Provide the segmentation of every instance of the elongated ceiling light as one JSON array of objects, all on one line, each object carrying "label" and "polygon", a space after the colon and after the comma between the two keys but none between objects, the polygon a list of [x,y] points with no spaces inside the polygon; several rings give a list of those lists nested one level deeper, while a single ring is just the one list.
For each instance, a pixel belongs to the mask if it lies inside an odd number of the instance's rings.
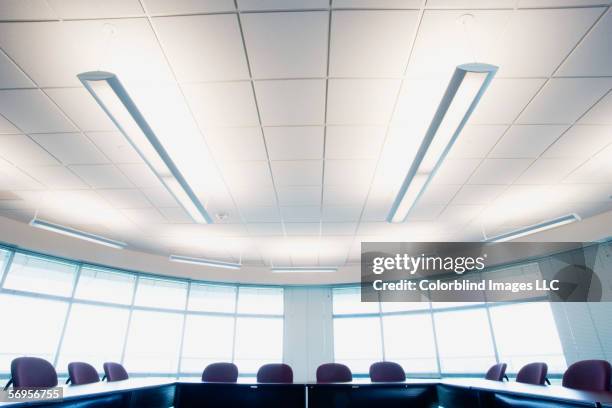
[{"label": "elongated ceiling light", "polygon": [[101,71],[94,71],[77,74],[79,79],[121,132],[149,166],[168,190],[188,213],[196,223],[213,223],[212,219],[168,154],[151,128],[115,74]]},{"label": "elongated ceiling light", "polygon": [[176,255],[170,255],[169,260],[173,262],[176,262],[192,264],[208,266],[219,268],[232,269],[236,270],[240,269],[242,265],[239,263],[233,263],[214,260],[208,259],[191,257]]},{"label": "elongated ceiling light", "polygon": [[82,231],[35,218],[30,221],[30,225],[34,227],[69,236],[114,248],[119,249],[126,248],[127,244],[123,242],[107,238],[94,234]]},{"label": "elongated ceiling light", "polygon": [[537,224],[519,229],[483,240],[486,242],[505,242],[536,233],[554,228],[581,220],[580,216],[576,214],[571,214],[560,217]]},{"label": "elongated ceiling light", "polygon": [[492,65],[475,63],[457,66],[445,93],[435,114],[389,213],[387,218],[388,222],[398,223],[404,222],[409,213],[425,190],[447,155],[495,74],[498,68]]},{"label": "elongated ceiling light", "polygon": [[274,267],[270,269],[274,273],[332,273],[337,272],[337,267]]}]

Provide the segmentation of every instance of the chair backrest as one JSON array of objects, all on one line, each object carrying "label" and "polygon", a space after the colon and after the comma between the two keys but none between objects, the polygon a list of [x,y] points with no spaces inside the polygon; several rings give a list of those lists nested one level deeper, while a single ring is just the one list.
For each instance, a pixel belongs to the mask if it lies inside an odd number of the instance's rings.
[{"label": "chair backrest", "polygon": [[350,369],[345,365],[337,363],[327,363],[321,365],[317,368],[316,375],[317,383],[324,383],[347,382],[352,382],[352,374]]},{"label": "chair backrest", "polygon": [[218,363],[213,363],[207,366],[204,370],[202,374],[202,381],[211,382],[233,383],[237,382],[238,376],[238,369],[236,365],[232,363],[220,362]]},{"label": "chair backrest", "polygon": [[265,364],[258,369],[257,376],[257,382],[262,383],[293,383],[293,373],[292,369],[289,365],[285,364]]},{"label": "chair backrest", "polygon": [[96,369],[91,365],[85,362],[72,362],[68,364],[68,371],[69,377],[67,383],[70,382],[74,385],[80,385],[93,383],[101,381]]},{"label": "chair backrest", "polygon": [[104,373],[105,373],[103,380],[105,377],[108,382],[120,381],[128,379],[129,375],[125,369],[121,364],[113,362],[107,362],[103,364]]},{"label": "chair backrest", "polygon": [[370,378],[372,382],[401,382],[406,380],[405,372],[403,368],[398,363],[387,361],[382,362],[378,362],[374,363],[370,366],[369,372]]},{"label": "chair backrest", "polygon": [[536,362],[525,365],[521,368],[517,374],[516,379],[517,382],[538,385],[544,385],[548,378],[546,378],[548,369],[547,364],[542,362]]},{"label": "chair backrest", "polygon": [[499,381],[503,381],[504,378],[506,378],[505,373],[507,367],[507,363],[498,363],[500,364],[493,365],[487,372],[485,376],[487,380]]},{"label": "chair backrest", "polygon": [[570,365],[563,375],[562,385],[565,387],[590,391],[606,391],[610,389],[611,373],[611,364],[604,360],[583,360]]},{"label": "chair backrest", "polygon": [[14,388],[41,388],[54,387],[58,385],[58,379],[57,374],[52,364],[42,358],[32,357],[20,357],[14,359],[11,363],[11,379],[7,387],[11,382]]}]

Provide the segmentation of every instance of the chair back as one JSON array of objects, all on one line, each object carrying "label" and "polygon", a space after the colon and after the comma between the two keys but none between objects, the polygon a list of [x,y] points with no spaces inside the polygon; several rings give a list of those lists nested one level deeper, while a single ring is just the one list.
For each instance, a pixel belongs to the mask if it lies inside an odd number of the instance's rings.
[{"label": "chair back", "polygon": [[108,382],[120,381],[128,379],[129,375],[125,369],[121,364],[113,362],[107,362],[103,364],[104,374],[103,381],[105,377]]},{"label": "chair back", "polygon": [[570,365],[564,373],[562,383],[564,387],[588,391],[608,391],[610,388],[611,373],[612,369],[610,363],[604,360],[583,360]]},{"label": "chair back", "polygon": [[387,361],[373,363],[370,367],[369,372],[370,378],[372,382],[402,382],[406,380],[405,372],[403,368],[398,363]]},{"label": "chair back", "polygon": [[536,385],[544,385],[548,381],[546,377],[548,369],[547,364],[542,362],[536,362],[525,365],[521,368],[517,374],[516,379],[517,382]]},{"label": "chair back", "polygon": [[58,386],[58,379],[56,371],[51,363],[41,358],[33,357],[17,357],[11,363],[11,379],[7,385],[7,387],[12,383],[14,388],[46,388]]},{"label": "chair back", "polygon": [[204,370],[202,374],[202,381],[210,382],[233,383],[237,382],[238,376],[238,369],[236,365],[232,363],[222,362],[217,363],[213,363],[207,366]]},{"label": "chair back", "polygon": [[327,363],[321,365],[317,368],[316,375],[317,383],[325,383],[348,382],[352,382],[352,374],[350,369],[345,365],[337,363]]},{"label": "chair back", "polygon": [[93,383],[101,381],[96,369],[91,365],[85,362],[72,362],[68,364],[68,371],[69,377],[66,383],[71,383],[74,385],[80,385]]},{"label": "chair back", "polygon": [[293,383],[293,373],[292,369],[289,365],[285,364],[265,364],[258,369],[257,376],[257,382],[262,383]]},{"label": "chair back", "polygon": [[504,378],[507,378],[505,374],[506,369],[508,364],[504,363],[498,363],[500,364],[493,365],[487,372],[485,376],[485,379],[489,380],[498,381],[503,381]]}]

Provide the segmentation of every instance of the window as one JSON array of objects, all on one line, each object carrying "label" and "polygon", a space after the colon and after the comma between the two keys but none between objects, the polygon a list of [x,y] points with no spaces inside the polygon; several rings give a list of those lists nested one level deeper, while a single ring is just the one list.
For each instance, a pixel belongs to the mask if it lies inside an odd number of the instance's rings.
[{"label": "window", "polygon": [[250,373],[252,374],[256,373],[260,366],[267,363],[281,362],[283,358],[283,329],[284,323],[282,318],[242,317],[238,317],[236,323],[235,355],[234,362],[238,367],[240,373],[246,374]]},{"label": "window", "polygon": [[236,305],[236,293],[237,291],[235,286],[212,285],[204,284],[200,284],[192,283],[190,291],[188,309],[194,311],[220,312],[229,313],[234,313]]},{"label": "window", "polygon": [[238,295],[238,313],[247,314],[276,315],[283,315],[284,311],[283,290],[282,288],[266,288],[244,287],[240,287]]},{"label": "window", "polygon": [[133,293],[136,276],[107,270],[83,267],[81,271],[79,281],[76,289],[75,298],[128,305],[132,302]]},{"label": "window", "polygon": [[379,313],[379,304],[375,302],[361,302],[360,287],[350,287],[346,288],[337,288],[333,289],[333,315],[356,314]]},{"label": "window", "polygon": [[9,254],[7,251],[0,250],[0,282],[2,282],[3,274],[4,276],[6,262]]},{"label": "window", "polygon": [[361,374],[368,373],[370,365],[375,362],[383,359],[382,353],[380,317],[365,317],[363,318],[340,318],[334,319],[334,349],[335,361],[347,365],[353,373]]},{"label": "window", "polygon": [[65,263],[43,258],[17,253],[14,258],[4,284],[4,289],[12,289],[39,293],[44,294],[62,296],[71,296],[73,286],[76,274],[76,265]]},{"label": "window", "polygon": [[234,316],[227,316],[188,315],[186,319],[181,365],[181,373],[201,373],[208,364],[216,362],[227,362],[232,361],[232,355],[234,332]]},{"label": "window", "polygon": [[405,371],[412,373],[436,373],[438,372],[435,342],[431,317],[429,313],[419,313],[417,314],[391,315],[383,315],[382,319],[383,329],[383,336],[385,348],[385,359],[399,363],[403,367]]},{"label": "window", "polygon": [[137,289],[134,305],[168,309],[185,310],[187,291],[187,286],[186,282],[177,281],[152,278],[139,278]]}]

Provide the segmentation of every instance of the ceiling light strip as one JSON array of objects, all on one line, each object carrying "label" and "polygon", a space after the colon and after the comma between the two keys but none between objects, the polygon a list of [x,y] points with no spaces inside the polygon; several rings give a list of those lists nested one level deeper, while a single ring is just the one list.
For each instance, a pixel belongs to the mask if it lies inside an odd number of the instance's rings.
[{"label": "ceiling light strip", "polygon": [[77,75],[79,79],[129,142],[136,150],[157,176],[166,188],[175,198],[196,223],[213,223],[212,219],[175,164],[115,74],[101,71],[95,71],[82,73]]},{"label": "ceiling light strip", "polygon": [[187,263],[190,264],[209,266],[219,268],[232,269],[236,270],[240,269],[242,265],[239,263],[233,263],[213,260],[209,259],[201,258],[190,257],[177,255],[170,255],[169,260],[173,262]]},{"label": "ceiling light strip", "polygon": [[122,249],[126,247],[126,243],[79,230],[39,219],[35,218],[30,221],[31,226],[49,231],[99,244],[118,249]]},{"label": "ceiling light strip", "polygon": [[476,63],[457,66],[444,95],[420,146],[389,213],[387,218],[388,222],[399,223],[405,221],[408,215],[435,175],[494,76],[498,68],[492,65]]},{"label": "ceiling light strip", "polygon": [[486,242],[505,242],[536,233],[555,228],[581,220],[580,216],[572,213],[567,215],[550,220],[537,224],[495,236],[484,240]]},{"label": "ceiling light strip", "polygon": [[332,273],[337,272],[337,267],[274,267],[270,269],[274,273]]}]

